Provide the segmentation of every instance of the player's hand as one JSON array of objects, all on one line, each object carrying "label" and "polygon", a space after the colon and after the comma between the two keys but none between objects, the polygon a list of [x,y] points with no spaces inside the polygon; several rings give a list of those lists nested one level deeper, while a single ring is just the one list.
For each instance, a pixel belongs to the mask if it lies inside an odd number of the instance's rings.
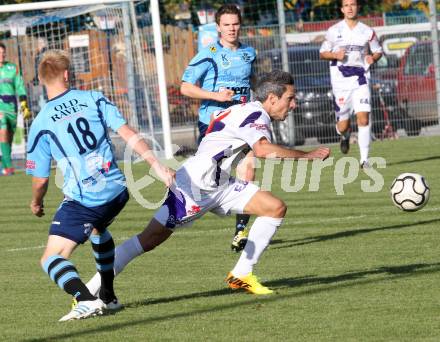
[{"label": "player's hand", "polygon": [[371,55],[366,55],[365,58],[365,63],[369,65],[373,64],[374,62],[373,56]]},{"label": "player's hand", "polygon": [[153,169],[160,179],[164,182],[167,187],[169,187],[174,183],[175,179],[175,171],[163,165],[159,162],[155,162],[152,166]]},{"label": "player's hand", "polygon": [[24,120],[27,120],[31,118],[32,116],[32,114],[27,104],[27,101],[21,101],[20,106],[21,104],[21,112],[22,110]]},{"label": "player's hand", "polygon": [[33,214],[38,217],[41,217],[45,215],[44,211],[44,207],[43,203],[41,203],[39,204],[33,201],[31,201],[30,207]]},{"label": "player's hand", "polygon": [[315,150],[310,152],[306,155],[308,159],[319,159],[324,160],[328,158],[330,154],[330,149],[327,147],[319,147],[319,148]]},{"label": "player's hand", "polygon": [[334,53],[335,59],[340,60],[338,61],[342,61],[344,59],[345,55],[345,51],[346,50],[342,49]]},{"label": "player's hand", "polygon": [[215,100],[219,102],[225,102],[232,101],[234,93],[235,92],[229,89],[224,89],[216,93],[215,94]]}]

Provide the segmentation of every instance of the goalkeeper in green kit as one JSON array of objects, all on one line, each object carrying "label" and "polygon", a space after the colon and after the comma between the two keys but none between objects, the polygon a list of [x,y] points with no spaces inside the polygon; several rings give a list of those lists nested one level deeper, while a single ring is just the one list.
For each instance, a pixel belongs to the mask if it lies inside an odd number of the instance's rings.
[{"label": "goalkeeper in green kit", "polygon": [[25,86],[18,68],[15,64],[6,61],[6,46],[0,42],[0,148],[2,156],[3,175],[10,175],[14,174],[14,170],[12,166],[11,153],[12,143],[17,124],[17,111],[18,113],[17,96],[19,101],[21,110],[25,121],[31,117],[31,113],[28,107]]}]

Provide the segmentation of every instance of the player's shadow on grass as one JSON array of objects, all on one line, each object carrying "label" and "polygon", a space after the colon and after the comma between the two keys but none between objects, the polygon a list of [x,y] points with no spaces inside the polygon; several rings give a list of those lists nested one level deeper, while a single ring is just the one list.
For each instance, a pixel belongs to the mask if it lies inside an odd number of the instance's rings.
[{"label": "player's shadow on grass", "polygon": [[125,304],[123,308],[133,308],[150,305],[164,304],[169,303],[185,300],[198,298],[217,297],[215,296],[231,295],[232,290],[228,288],[224,288],[219,290],[213,290],[204,292],[200,292],[167,297],[151,299],[146,299]]},{"label": "player's shadow on grass", "polygon": [[406,160],[396,162],[388,163],[387,166],[399,165],[406,164],[416,163],[425,161],[434,160],[440,159],[440,156],[433,156],[429,157],[423,158],[418,159]]},{"label": "player's shadow on grass", "polygon": [[345,238],[373,232],[391,230],[407,228],[420,225],[424,225],[439,222],[440,218],[430,220],[420,221],[408,224],[402,224],[371,228],[350,230],[338,232],[337,233],[322,235],[312,236],[300,239],[289,240],[275,239],[271,241],[271,245],[281,245],[270,247],[276,249],[286,248],[320,242],[342,238]]},{"label": "player's shadow on grass", "polygon": [[[312,276],[293,278],[283,278],[264,283],[278,290],[285,288],[299,288],[293,292],[267,296],[255,296],[247,295],[230,302],[201,308],[189,309],[185,306],[182,311],[165,314],[156,314],[153,306],[148,317],[119,322],[112,321],[106,324],[104,317],[99,318],[100,322],[96,327],[82,329],[80,325],[73,331],[39,338],[25,339],[25,341],[42,341],[71,338],[85,338],[89,335],[99,334],[103,331],[108,332],[138,326],[153,325],[160,322],[172,320],[185,319],[215,312],[234,310],[240,307],[246,307],[260,305],[262,301],[266,304],[281,302],[293,298],[299,298],[321,293],[335,291],[356,286],[360,286],[408,277],[421,276],[433,273],[440,272],[440,262],[430,264],[415,264],[392,266],[385,266],[369,270],[349,272],[339,275],[326,277]],[[229,294],[229,289],[188,294],[179,296],[160,298],[148,301],[130,303],[125,306],[127,308],[174,302],[183,300]],[[304,285],[307,288],[301,289]]]},{"label": "player's shadow on grass", "polygon": [[292,278],[286,278],[265,282],[266,285],[274,289],[278,288],[295,287],[324,284],[333,284],[342,282],[358,280],[369,276],[382,275],[388,275],[395,276],[404,275],[408,276],[414,274],[426,271],[430,273],[440,271],[440,263],[433,263],[431,264],[421,263],[419,264],[414,264],[395,266],[384,266],[369,270],[357,271],[353,271],[334,276],[323,277],[317,276],[311,276]]},{"label": "player's shadow on grass", "polygon": [[[370,276],[379,275],[408,275],[428,268],[432,271],[440,271],[440,263],[426,264],[414,264],[395,266],[383,266],[375,269],[359,271],[353,271],[334,276],[329,276],[323,277],[314,275],[301,277],[283,278],[275,280],[264,282],[264,285],[268,286],[274,289],[278,289],[290,287],[298,287],[325,284],[333,284],[343,282],[356,280]],[[131,309],[139,307],[171,303],[199,298],[204,298],[243,293],[243,291],[234,291],[225,287],[224,289],[193,293],[176,296],[165,297],[152,299],[146,299],[129,303],[123,306],[126,309]]]}]

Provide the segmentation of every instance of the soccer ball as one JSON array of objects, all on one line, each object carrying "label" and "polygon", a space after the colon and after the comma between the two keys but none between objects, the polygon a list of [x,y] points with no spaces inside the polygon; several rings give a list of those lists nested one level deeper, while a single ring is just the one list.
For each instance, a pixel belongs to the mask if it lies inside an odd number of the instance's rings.
[{"label": "soccer ball", "polygon": [[426,181],[422,175],[414,173],[403,173],[396,178],[393,182],[390,190],[393,203],[402,210],[407,211],[416,211],[424,207],[429,200],[430,190]]}]

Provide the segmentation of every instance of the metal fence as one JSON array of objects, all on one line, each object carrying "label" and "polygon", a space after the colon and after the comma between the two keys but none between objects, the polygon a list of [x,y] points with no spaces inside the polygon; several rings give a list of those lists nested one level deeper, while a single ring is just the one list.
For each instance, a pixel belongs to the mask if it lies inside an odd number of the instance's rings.
[{"label": "metal fence", "polygon": [[[158,80],[151,22],[145,19],[140,10],[130,11],[127,3],[113,6],[97,6],[56,10],[36,16],[17,15],[0,23],[0,32],[8,48],[8,57],[21,66],[29,92],[32,108],[36,113],[44,102],[44,92],[36,79],[36,67],[42,52],[48,48],[62,48],[70,50],[73,60],[75,76],[73,85],[81,89],[99,89],[118,105],[131,124],[147,134],[155,137],[159,144],[163,144]],[[367,23],[374,26],[384,48],[385,55],[371,71],[372,101],[371,123],[374,136],[379,139],[394,137],[396,132],[401,136],[414,136],[428,131],[437,132],[426,128],[438,124],[435,72],[429,22],[409,25],[382,25],[389,20],[371,17]],[[327,143],[337,141],[333,103],[333,97],[330,86],[328,62],[319,59],[319,47],[326,30],[334,21],[325,22],[287,23],[285,41],[287,45],[288,69],[295,76],[298,107],[292,114],[293,127],[285,122],[275,125],[275,136],[279,142],[292,145]],[[183,97],[179,91],[181,77],[188,62],[197,53],[197,33],[189,26],[168,26],[162,26],[162,36],[172,137],[173,143],[192,149],[196,147],[198,101]],[[257,75],[270,70],[283,68],[281,49],[282,43],[279,24],[247,26],[242,27],[241,40],[257,49],[255,69]]]}]

